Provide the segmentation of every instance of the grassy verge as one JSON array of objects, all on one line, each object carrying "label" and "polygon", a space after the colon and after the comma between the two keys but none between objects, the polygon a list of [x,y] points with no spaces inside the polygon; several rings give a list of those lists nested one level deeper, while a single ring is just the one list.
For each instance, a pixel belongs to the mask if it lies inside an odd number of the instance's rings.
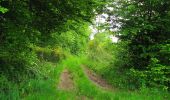
[{"label": "grassy verge", "polygon": [[[69,57],[68,59],[64,60],[57,65],[54,70],[51,71],[49,76],[47,79],[43,79],[31,80],[26,84],[25,83],[25,88],[26,88],[22,97],[23,100],[83,100],[81,99],[90,100],[137,100],[165,100],[170,98],[170,96],[168,96],[168,93],[162,93],[159,91],[155,91],[157,90],[152,91],[145,89],[144,89],[141,91],[133,91],[123,90],[111,91],[105,90],[98,86],[97,86],[91,81],[88,78],[81,67],[81,65],[86,63],[89,62],[84,60],[86,59],[79,57]],[[69,71],[73,78],[75,90],[68,91],[62,90],[57,88],[57,84],[59,83],[59,79],[61,74],[64,69],[66,69]]]}]

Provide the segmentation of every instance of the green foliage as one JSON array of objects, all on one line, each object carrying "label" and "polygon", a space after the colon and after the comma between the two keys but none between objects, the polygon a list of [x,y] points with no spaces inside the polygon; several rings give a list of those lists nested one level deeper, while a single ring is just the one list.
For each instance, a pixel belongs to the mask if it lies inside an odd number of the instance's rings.
[{"label": "green foliage", "polygon": [[1,6],[0,7],[0,12],[4,13],[3,14],[9,11],[8,10],[8,9]]},{"label": "green foliage", "polygon": [[[65,29],[64,30],[59,32],[55,32],[51,34],[51,40],[49,40],[49,43],[53,45],[54,47],[57,46],[61,47],[65,50],[72,53],[73,54],[79,55],[78,54],[83,52],[86,50],[84,50],[87,44],[89,33],[90,35],[90,31],[88,27],[89,27],[89,23],[85,22],[77,22],[73,20],[68,20],[66,24],[64,25]],[[46,42],[48,42],[47,40]]]},{"label": "green foliage", "polygon": [[58,62],[66,57],[66,53],[61,49],[63,48],[58,47],[57,49],[57,47],[53,49],[54,48],[50,48],[46,47],[44,48],[36,46],[31,48],[36,52],[36,53],[40,61],[45,61],[57,63]]},{"label": "green foliage", "polygon": [[[95,39],[90,41],[89,42],[87,51],[88,59],[92,60],[90,61],[92,62],[88,64],[89,68],[91,66],[95,71],[104,70],[103,67],[105,66],[109,66],[112,61],[112,60],[114,56],[111,51],[112,48],[114,48],[114,45],[112,45],[111,40],[109,38],[109,34],[107,33],[98,33],[97,35],[96,33]],[[101,72],[97,72],[100,73],[101,75]]]},{"label": "green foliage", "polygon": [[[103,3],[102,4],[98,3],[102,0],[84,0],[86,1],[78,0],[46,0],[0,0],[0,31],[1,29],[0,36],[0,73],[6,80],[6,82],[17,84],[17,89],[21,87],[20,83],[33,78],[42,77],[46,77],[49,73],[45,71],[48,69],[44,63],[44,61],[53,62],[57,63],[62,59],[67,57],[71,54],[77,54],[84,52],[88,38],[87,38],[90,33],[88,26],[91,21],[95,15],[94,10],[102,7]],[[21,92],[21,90],[18,91]]]},{"label": "green foliage", "polygon": [[[113,4],[110,4],[111,7],[116,7],[110,13],[110,15],[118,15],[115,17],[117,17],[116,21],[122,25],[119,32],[117,32],[117,34],[122,42],[128,42],[128,49],[129,57],[126,57],[130,59],[128,66],[124,65],[120,68],[125,71],[126,71],[129,76],[127,83],[129,82],[129,85],[133,85],[134,88],[139,88],[143,86],[143,85],[147,87],[154,87],[158,88],[167,89],[169,88],[169,71],[170,73],[169,66],[170,66],[169,59],[169,57],[170,59],[168,47],[169,49],[170,30],[169,32],[170,26],[169,28],[170,18],[169,14],[170,6],[170,2],[165,0],[146,0],[142,1],[134,0],[115,0]],[[130,68],[127,71],[126,68]]]},{"label": "green foliage", "polygon": [[[59,99],[74,99],[77,97],[86,96],[87,98],[98,99],[125,99],[120,95],[129,95],[129,93],[121,94],[121,93],[116,96],[109,92],[101,90],[90,81],[88,80],[81,67],[80,67],[82,63],[89,66],[115,86],[124,87],[132,89],[141,88],[147,89],[147,87],[159,88],[163,90],[168,90],[170,86],[170,40],[169,31],[170,33],[170,2],[165,0],[147,0],[143,1],[133,0],[115,0],[114,3],[110,3],[110,0],[0,0],[0,29],[1,27],[0,36],[0,89],[3,93],[0,93],[0,99],[18,99],[23,98],[28,99],[46,99],[48,96],[50,100]],[[115,14],[117,18],[115,22],[121,23],[122,25],[118,34],[113,33],[120,37],[120,42],[113,44],[109,38],[110,33],[101,33],[96,35],[95,39],[88,43],[89,34],[90,34],[89,26],[96,14],[101,14],[105,9],[105,5],[115,7],[114,11],[109,13],[109,15]],[[71,72],[76,89],[74,93],[56,90],[56,83],[58,83],[60,74],[65,67]],[[141,96],[136,92],[131,99],[135,99]],[[85,58],[77,57],[73,57],[70,55],[80,55],[83,54]],[[143,98],[151,99],[146,94]],[[54,68],[58,62],[59,64],[59,68]],[[160,99],[165,98],[160,95]]]},{"label": "green foliage", "polygon": [[[36,73],[39,66],[37,66],[38,60],[36,56],[37,51],[30,47],[30,45],[33,45],[41,47],[48,47],[53,49],[50,51],[46,50],[39,50],[39,54],[44,51],[45,56],[55,55],[57,57],[51,57],[53,58],[48,57],[45,59],[50,59],[55,60],[61,58],[57,56],[61,56],[64,54],[60,54],[61,50],[60,49],[56,50],[56,48],[64,48],[64,50],[68,50],[74,54],[78,54],[78,52],[82,51],[85,46],[85,42],[87,41],[88,34],[89,34],[87,29],[88,25],[87,23],[95,16],[93,10],[99,6],[98,1],[94,0],[78,1],[71,0],[67,1],[68,0],[64,0],[54,1],[56,0],[48,1],[39,1],[27,0],[21,1],[1,0],[1,12],[5,14],[0,15],[2,20],[0,25],[1,29],[0,38],[0,52],[1,70],[1,74],[7,75],[9,77],[13,77],[15,70],[17,74],[28,72],[29,73]],[[17,77],[11,80],[16,80],[20,76],[15,76]],[[7,11],[6,7],[8,9],[8,13]]]},{"label": "green foliage", "polygon": [[88,59],[92,60],[85,63],[85,64],[99,74],[104,78],[111,84],[114,86],[121,88],[130,88],[133,86],[129,85],[129,78],[128,71],[130,64],[130,55],[128,52],[128,45],[127,47],[128,42],[124,42],[112,43],[111,41],[106,34],[108,33],[103,33],[101,34],[97,34],[97,35],[94,40],[90,41],[89,46],[88,55]]},{"label": "green foliage", "polygon": [[131,69],[131,73],[130,74],[134,76],[131,76],[137,78],[135,79],[134,79],[132,83],[135,82],[136,82],[136,86],[143,87],[144,85],[144,87],[148,86],[154,88],[162,89],[164,90],[168,90],[169,86],[168,87],[169,78],[168,73],[169,75],[169,68],[168,66],[164,66],[160,64],[159,65],[159,60],[155,58],[152,58],[149,65],[148,64],[147,71],[141,71],[133,69]]},{"label": "green foliage", "polygon": [[14,99],[12,100],[16,99],[19,99],[20,95],[19,97],[19,90],[16,85],[13,85],[13,83],[9,82],[7,78],[5,76],[1,75],[0,78],[0,92],[1,90],[0,94],[0,98],[1,100],[5,100]]},{"label": "green foliage", "polygon": [[[0,4],[0,12],[3,14],[9,11],[8,10],[8,9],[4,7],[3,8]],[[0,3],[3,1],[5,0],[0,0]]]}]

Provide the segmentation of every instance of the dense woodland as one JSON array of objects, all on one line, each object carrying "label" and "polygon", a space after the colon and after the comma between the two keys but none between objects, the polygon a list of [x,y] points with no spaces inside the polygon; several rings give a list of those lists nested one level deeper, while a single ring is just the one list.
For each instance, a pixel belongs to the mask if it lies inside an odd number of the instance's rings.
[{"label": "dense woodland", "polygon": [[[105,100],[140,100],[166,100],[170,99],[169,93],[170,89],[170,0],[0,0],[0,92],[0,100],[18,100],[22,99],[31,100],[58,100],[80,100],[84,98],[86,99]],[[104,90],[92,83],[83,73],[83,68],[80,66],[85,66],[107,81],[112,87],[117,89],[113,92]],[[72,75],[75,86],[74,92],[55,89],[60,80],[59,77],[64,69],[68,69]],[[96,16],[107,13],[108,17],[105,24],[97,25],[94,23]],[[99,30],[106,30],[104,31],[98,31],[93,40],[89,38],[93,30],[88,27],[92,25]],[[119,39],[118,42],[113,43],[109,37],[111,35],[115,36]],[[117,27],[118,31],[112,31],[110,30]]]}]

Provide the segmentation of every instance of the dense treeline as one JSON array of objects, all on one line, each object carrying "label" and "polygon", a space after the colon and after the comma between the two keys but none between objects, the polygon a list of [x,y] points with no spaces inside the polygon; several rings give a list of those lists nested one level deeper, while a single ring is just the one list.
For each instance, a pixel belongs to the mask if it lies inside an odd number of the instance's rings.
[{"label": "dense treeline", "polygon": [[[117,85],[123,85],[123,87],[127,87],[133,89],[144,87],[149,87],[160,88],[166,90],[170,88],[170,31],[170,1],[164,0],[115,0],[107,6],[114,9],[111,11],[107,10],[104,12],[111,16],[108,17],[108,21],[111,21],[113,27],[117,27],[117,22],[120,26],[118,32],[113,32],[119,39],[119,43],[116,44],[118,48],[111,50],[115,52],[121,51],[117,54],[114,54],[114,56],[117,56],[117,60],[113,59],[111,66],[113,67],[111,72],[110,70],[110,75],[107,75],[108,77],[116,75],[115,78],[110,78],[110,80],[114,80],[116,81],[119,76],[117,75],[122,75],[118,81],[119,81]],[[123,49],[119,49],[119,46],[122,48]],[[118,73],[114,74],[114,72],[115,71]],[[112,82],[115,83],[117,82]]]},{"label": "dense treeline", "polygon": [[129,50],[131,61],[130,60],[131,65],[127,67],[129,67],[134,75],[132,76],[137,76],[131,80],[131,82],[137,84],[135,85],[141,87],[139,86],[145,85],[149,87],[156,87],[164,89],[168,89],[170,86],[170,55],[169,56],[170,50],[169,52],[170,44],[170,2],[166,0],[144,0],[146,1],[131,0],[130,2],[128,1],[123,1],[125,2],[122,6],[121,10],[127,11],[118,14],[124,19],[127,19],[122,21],[123,25],[122,24],[121,32],[122,36],[119,37],[124,41],[129,41]]}]

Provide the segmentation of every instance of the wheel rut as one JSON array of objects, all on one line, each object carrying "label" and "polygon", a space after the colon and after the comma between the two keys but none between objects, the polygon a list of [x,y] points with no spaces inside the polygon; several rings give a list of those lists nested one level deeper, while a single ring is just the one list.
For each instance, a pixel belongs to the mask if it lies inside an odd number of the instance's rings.
[{"label": "wheel rut", "polygon": [[58,89],[65,90],[73,90],[74,88],[74,84],[73,79],[70,72],[66,69],[61,73],[61,74],[58,86]]},{"label": "wheel rut", "polygon": [[107,81],[100,76],[98,75],[94,72],[85,66],[82,66],[82,68],[84,71],[84,72],[89,79],[98,86],[108,90],[113,90],[113,88],[109,83],[108,85]]}]

